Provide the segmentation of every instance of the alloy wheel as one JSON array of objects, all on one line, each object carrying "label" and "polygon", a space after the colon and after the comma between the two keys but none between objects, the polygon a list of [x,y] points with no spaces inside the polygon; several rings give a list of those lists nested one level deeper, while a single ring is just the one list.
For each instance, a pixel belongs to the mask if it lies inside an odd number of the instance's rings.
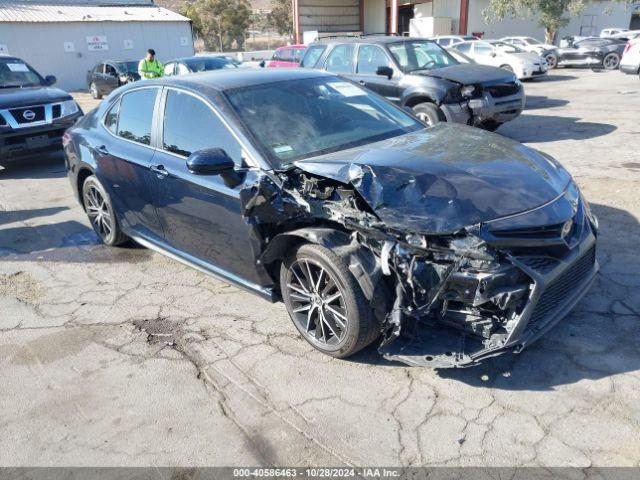
[{"label": "alloy wheel", "polygon": [[549,69],[552,69],[556,68],[557,64],[557,58],[555,55],[551,54],[549,55],[547,55],[546,58],[545,58],[548,64]]},{"label": "alloy wheel", "polygon": [[106,239],[112,234],[113,226],[112,217],[106,200],[100,191],[93,185],[89,185],[85,190],[84,195],[86,211],[88,216],[95,231],[101,238]]},{"label": "alloy wheel", "polygon": [[414,115],[428,126],[433,126],[434,124],[431,119],[426,113],[422,112],[415,112]]},{"label": "alloy wheel", "polygon": [[617,68],[619,61],[617,55],[613,54],[608,54],[604,59],[603,64],[606,69],[610,69],[612,70],[616,68]]},{"label": "alloy wheel", "polygon": [[347,308],[342,290],[334,276],[318,262],[307,258],[299,259],[289,267],[287,278],[288,295],[291,302],[291,314],[298,328],[312,344],[318,345],[321,349],[337,346],[345,337],[348,326]]}]

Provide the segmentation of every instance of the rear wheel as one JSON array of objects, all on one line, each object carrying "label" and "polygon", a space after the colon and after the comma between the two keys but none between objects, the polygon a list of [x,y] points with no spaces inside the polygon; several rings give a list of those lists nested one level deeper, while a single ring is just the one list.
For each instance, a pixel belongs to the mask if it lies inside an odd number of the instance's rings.
[{"label": "rear wheel", "polygon": [[104,188],[94,174],[85,179],[82,190],[83,202],[85,209],[94,230],[102,242],[110,246],[116,246],[125,242],[129,239],[121,230],[119,225],[110,199]]},{"label": "rear wheel", "polygon": [[374,341],[379,333],[372,311],[357,282],[342,259],[327,248],[314,244],[304,244],[282,263],[280,274],[281,292],[288,312],[295,326],[308,343],[321,352],[334,357],[342,358],[352,355]]},{"label": "rear wheel", "polygon": [[608,70],[614,70],[618,68],[620,61],[620,56],[616,53],[609,53],[604,57],[603,62],[603,67]]},{"label": "rear wheel", "polygon": [[412,107],[414,115],[429,126],[432,126],[440,122],[446,122],[446,118],[443,112],[434,104],[428,102],[424,102],[416,105]]},{"label": "rear wheel", "polygon": [[93,81],[90,85],[90,91],[92,98],[97,99],[101,99],[102,97],[95,83]]}]

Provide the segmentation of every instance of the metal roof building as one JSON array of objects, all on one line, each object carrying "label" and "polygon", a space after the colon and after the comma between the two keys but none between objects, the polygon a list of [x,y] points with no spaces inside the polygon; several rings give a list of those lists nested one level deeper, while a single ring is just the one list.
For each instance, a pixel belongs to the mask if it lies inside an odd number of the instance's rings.
[{"label": "metal roof building", "polygon": [[44,75],[55,75],[61,88],[69,90],[86,89],[86,72],[99,62],[106,59],[119,60],[140,60],[148,48],[154,48],[160,61],[164,62],[173,58],[194,55],[191,25],[189,19],[169,10],[155,6],[151,0],[105,0],[93,1],[65,0],[53,3],[28,0],[16,1],[0,0],[0,54],[8,54],[22,58]]}]

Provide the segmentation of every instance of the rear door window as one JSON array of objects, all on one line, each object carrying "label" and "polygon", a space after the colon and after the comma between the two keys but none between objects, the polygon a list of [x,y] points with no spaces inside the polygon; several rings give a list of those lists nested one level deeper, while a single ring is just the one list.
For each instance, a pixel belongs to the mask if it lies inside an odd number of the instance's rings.
[{"label": "rear door window", "polygon": [[315,45],[309,47],[306,52],[305,56],[303,58],[300,67],[311,68],[315,67],[322,54],[327,47],[324,45]]},{"label": "rear door window", "polygon": [[349,74],[353,72],[353,66],[354,44],[343,44],[335,47],[328,56],[326,64],[326,70],[333,73]]},{"label": "rear door window", "polygon": [[105,126],[111,133],[116,134],[117,130],[117,122],[120,103],[118,100],[111,108],[105,116],[104,123]]},{"label": "rear door window", "polygon": [[377,70],[379,67],[390,66],[390,63],[388,57],[380,47],[373,45],[361,45],[358,50],[357,69],[357,73],[361,75],[375,75]]},{"label": "rear door window", "polygon": [[462,43],[455,46],[455,49],[465,54],[469,54],[471,50],[472,44],[470,43]]},{"label": "rear door window", "polygon": [[117,131],[117,135],[125,139],[146,145],[150,145],[153,115],[156,98],[158,92],[158,88],[145,88],[127,93],[122,97],[119,109]]},{"label": "rear door window", "polygon": [[175,154],[187,157],[192,153],[203,149],[216,147],[224,149],[229,156],[238,164],[242,163],[242,150],[239,144],[227,128],[207,104],[202,100],[190,94],[174,90],[168,90],[166,100],[163,133],[163,149]]}]

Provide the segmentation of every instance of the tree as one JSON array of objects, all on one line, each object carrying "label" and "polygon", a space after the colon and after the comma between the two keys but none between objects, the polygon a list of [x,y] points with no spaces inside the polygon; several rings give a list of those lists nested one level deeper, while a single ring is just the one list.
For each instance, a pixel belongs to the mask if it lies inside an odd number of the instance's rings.
[{"label": "tree", "polygon": [[291,36],[293,32],[292,4],[292,0],[272,0],[271,6],[272,6],[271,12],[268,15],[268,22],[279,34],[284,35]]},{"label": "tree", "polygon": [[[539,16],[539,23],[541,27],[545,29],[545,43],[555,43],[557,33],[560,28],[565,26],[569,23],[570,19],[569,15],[580,15],[586,6],[586,4],[593,0],[490,0],[489,6],[483,12],[486,21],[489,22],[503,19],[508,15],[515,17],[529,17],[536,14]],[[621,2],[631,3],[634,0],[615,0]]]},{"label": "tree", "polygon": [[245,39],[245,33],[251,22],[251,10],[247,0],[195,0],[184,4],[181,13],[191,19],[194,33],[198,37],[203,39],[207,49],[221,51],[230,50],[235,48],[242,50]]}]

